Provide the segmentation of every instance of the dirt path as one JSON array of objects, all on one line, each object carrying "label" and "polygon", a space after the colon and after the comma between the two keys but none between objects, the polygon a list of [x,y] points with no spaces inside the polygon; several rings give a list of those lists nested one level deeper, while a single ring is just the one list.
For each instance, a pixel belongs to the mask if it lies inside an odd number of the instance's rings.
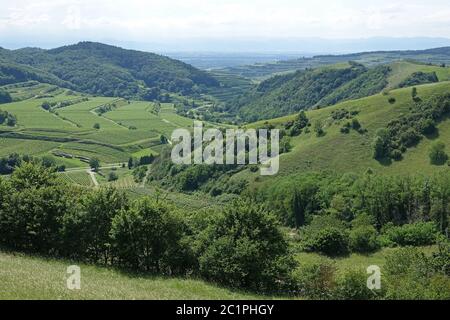
[{"label": "dirt path", "polygon": [[100,185],[99,184],[95,176],[95,172],[93,172],[93,171],[89,169],[85,171],[90,175],[90,176],[93,183],[96,188]]}]

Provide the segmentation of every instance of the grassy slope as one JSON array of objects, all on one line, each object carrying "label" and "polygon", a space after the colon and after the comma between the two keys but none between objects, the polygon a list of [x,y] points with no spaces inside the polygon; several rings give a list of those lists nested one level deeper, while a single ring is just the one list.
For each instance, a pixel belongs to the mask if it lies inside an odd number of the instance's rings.
[{"label": "grassy slope", "polygon": [[391,64],[392,71],[389,77],[388,81],[389,83],[388,88],[396,88],[402,82],[411,75],[416,72],[422,72],[427,73],[436,72],[439,81],[450,81],[450,68],[445,68],[434,66],[420,64],[404,61],[399,62],[395,62]]},{"label": "grassy slope", "polygon": [[[137,299],[166,300],[178,299],[183,300],[208,299],[223,299],[227,300],[250,299],[275,299],[286,298],[285,296],[272,297],[234,291],[209,284],[199,280],[174,278],[169,278],[130,274],[112,269],[81,264],[63,260],[56,260],[0,251],[0,300],[11,299],[124,299],[132,300]],[[360,270],[364,272],[369,265],[377,265],[383,270],[387,255],[393,253],[396,249],[386,248],[370,255],[353,254],[345,258],[332,259],[313,253],[296,253],[296,259],[301,266],[310,265],[316,263],[333,262],[339,275],[348,270]],[[66,286],[66,280],[68,276],[66,273],[67,267],[74,264],[81,267],[81,291],[69,291]],[[436,247],[422,247],[421,251],[428,255],[435,251]]]},{"label": "grassy slope", "polygon": [[81,265],[81,291],[72,291],[67,289],[66,284],[67,275],[66,271],[68,266],[74,264],[68,261],[58,261],[15,254],[0,252],[0,300],[5,299],[259,299],[263,297],[250,294],[238,293],[209,284],[202,281],[182,279],[141,276],[127,274],[116,270],[85,265]]},{"label": "grassy slope", "polygon": [[[412,174],[416,173],[427,174],[450,169],[446,166],[440,167],[429,165],[428,150],[432,140],[426,138],[421,141],[417,147],[408,150],[402,161],[388,164],[378,162],[372,158],[372,152],[371,143],[378,128],[385,127],[389,121],[408,111],[411,104],[411,88],[392,90],[388,96],[380,94],[366,98],[346,102],[327,108],[307,112],[307,116],[314,122],[321,119],[326,124],[326,136],[318,138],[314,133],[301,135],[292,139],[293,151],[281,156],[279,176],[287,176],[291,174],[312,170],[328,169],[343,172],[362,172],[370,168],[380,173],[393,174]],[[357,118],[364,128],[368,129],[368,133],[364,135],[359,134],[354,131],[347,135],[340,133],[340,128],[343,124],[329,124],[330,115],[333,110],[337,110],[342,108],[361,111]],[[419,96],[423,97],[444,92],[450,91],[450,81],[435,84],[418,86]],[[439,139],[445,142],[450,141],[450,120],[439,123]],[[295,115],[276,119],[268,122],[279,125],[295,118]],[[245,172],[240,175],[260,180],[259,173],[252,174]],[[393,105],[388,102],[389,97],[395,97],[397,101]],[[262,126],[264,121],[250,125],[250,127]]]}]

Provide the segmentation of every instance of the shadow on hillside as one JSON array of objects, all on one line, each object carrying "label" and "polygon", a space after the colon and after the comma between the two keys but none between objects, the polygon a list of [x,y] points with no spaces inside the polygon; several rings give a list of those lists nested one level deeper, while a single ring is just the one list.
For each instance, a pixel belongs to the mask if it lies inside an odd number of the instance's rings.
[{"label": "shadow on hillside", "polygon": [[387,167],[391,165],[393,162],[391,158],[387,157],[386,158],[378,159],[377,158],[378,163],[382,165],[383,166]]},{"label": "shadow on hillside", "polygon": [[425,137],[430,140],[434,140],[438,139],[440,135],[439,128],[436,128],[434,132],[430,134],[425,134]]}]

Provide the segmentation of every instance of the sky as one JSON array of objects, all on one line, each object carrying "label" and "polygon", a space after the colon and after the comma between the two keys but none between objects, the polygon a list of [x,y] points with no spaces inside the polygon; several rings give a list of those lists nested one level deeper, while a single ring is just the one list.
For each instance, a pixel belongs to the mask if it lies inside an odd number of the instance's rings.
[{"label": "sky", "polygon": [[393,37],[400,38],[417,37],[450,38],[450,0],[407,1],[391,0],[218,0],[50,0],[0,0],[0,46],[39,46],[43,47],[86,40],[118,43],[153,44],[176,48],[176,44],[184,45],[201,41],[213,43],[223,41],[266,41],[277,39],[319,38],[336,40],[341,39],[355,39],[377,37]]}]

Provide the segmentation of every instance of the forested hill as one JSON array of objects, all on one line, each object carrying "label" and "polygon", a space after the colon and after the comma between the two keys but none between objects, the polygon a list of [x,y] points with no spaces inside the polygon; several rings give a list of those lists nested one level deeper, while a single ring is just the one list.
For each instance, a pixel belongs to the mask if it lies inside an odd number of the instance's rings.
[{"label": "forested hill", "polygon": [[12,50],[0,49],[0,85],[32,80],[50,83],[86,93],[107,96],[118,96],[128,98],[140,98],[148,100],[156,99],[165,93],[191,94],[200,92],[209,87],[219,86],[218,80],[208,74],[180,61],[156,54],[124,49],[99,43],[82,42],[77,44],[50,50],[31,48]]}]

